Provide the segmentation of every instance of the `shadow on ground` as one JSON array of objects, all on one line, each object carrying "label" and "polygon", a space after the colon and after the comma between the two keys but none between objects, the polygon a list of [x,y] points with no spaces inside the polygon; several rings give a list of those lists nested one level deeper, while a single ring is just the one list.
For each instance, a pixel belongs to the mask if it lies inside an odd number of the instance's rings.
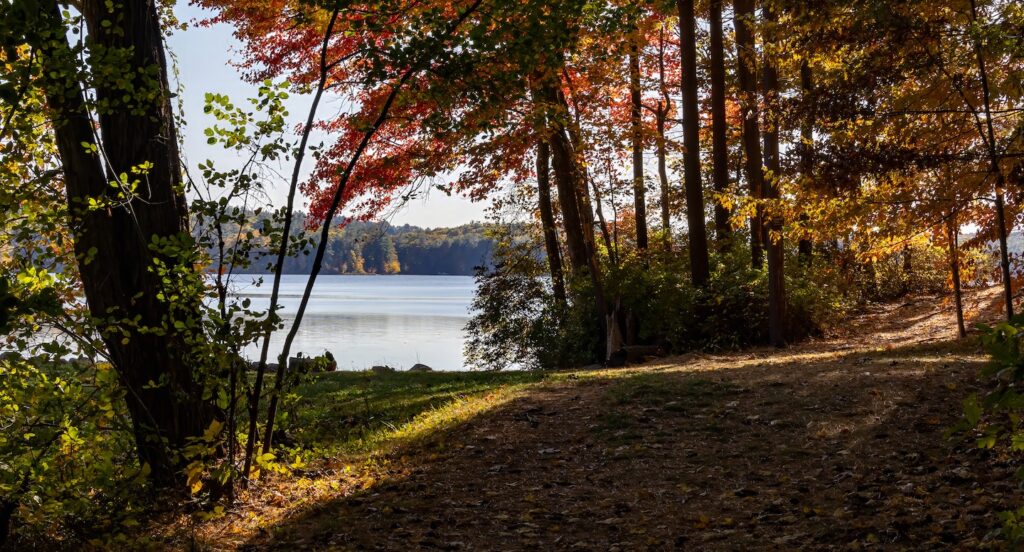
[{"label": "shadow on ground", "polygon": [[690,356],[656,365],[542,384],[517,399],[396,454],[386,477],[378,485],[298,512],[250,541],[245,548],[378,549],[390,550],[437,549],[854,549],[866,547],[940,549],[977,546],[999,522],[995,512],[1024,502],[1012,479],[1013,465],[943,434],[960,416],[960,400],[970,392],[983,358],[969,347],[946,342],[897,344],[884,342],[836,354],[834,343],[809,344],[789,351]]}]

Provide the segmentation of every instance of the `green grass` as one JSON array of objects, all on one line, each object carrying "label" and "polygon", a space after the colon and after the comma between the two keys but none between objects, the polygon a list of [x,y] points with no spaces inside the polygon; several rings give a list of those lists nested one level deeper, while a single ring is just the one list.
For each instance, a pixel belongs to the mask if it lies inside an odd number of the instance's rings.
[{"label": "green grass", "polygon": [[505,402],[522,389],[545,379],[545,374],[534,372],[450,372],[377,374],[370,372],[335,372],[317,375],[293,391],[293,398],[286,409],[288,433],[303,448],[313,450],[324,456],[340,456],[382,452],[392,443],[406,441],[428,435]]}]

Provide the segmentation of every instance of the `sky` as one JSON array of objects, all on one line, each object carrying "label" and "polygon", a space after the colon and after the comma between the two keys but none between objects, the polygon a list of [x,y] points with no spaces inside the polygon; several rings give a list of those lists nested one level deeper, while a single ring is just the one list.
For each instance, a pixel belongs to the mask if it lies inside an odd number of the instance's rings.
[{"label": "sky", "polygon": [[[186,162],[192,171],[199,162],[210,159],[219,167],[233,167],[239,164],[238,155],[207,144],[203,131],[213,123],[212,117],[203,114],[204,96],[207,91],[228,95],[237,106],[247,98],[256,96],[256,87],[242,80],[240,74],[231,64],[234,53],[241,49],[242,44],[233,37],[231,27],[227,25],[203,27],[194,24],[195,19],[202,19],[207,12],[182,1],[175,6],[175,13],[182,22],[190,23],[186,31],[176,31],[167,43],[177,62],[186,125],[182,130]],[[487,204],[432,191],[423,198],[411,200],[407,205],[386,217],[395,225],[409,224],[426,227],[447,227],[483,220]],[[293,95],[286,101],[293,127],[305,119],[311,100],[309,96]],[[287,191],[287,181],[283,179],[268,185],[268,194],[275,206],[284,205]],[[337,99],[333,107],[330,101],[321,104],[321,113],[329,113],[338,110]],[[289,175],[292,169],[288,165],[280,173]],[[307,158],[306,169],[312,167]]]}]

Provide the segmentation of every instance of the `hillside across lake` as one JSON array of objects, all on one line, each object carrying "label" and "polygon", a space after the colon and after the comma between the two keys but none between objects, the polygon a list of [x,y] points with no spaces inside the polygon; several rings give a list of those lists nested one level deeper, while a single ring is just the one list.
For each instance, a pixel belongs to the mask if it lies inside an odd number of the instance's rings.
[{"label": "hillside across lake", "polygon": [[[487,266],[490,262],[493,242],[486,234],[489,225],[482,223],[472,223],[449,228],[423,228],[409,225],[393,226],[386,222],[343,221],[338,220],[331,232],[321,271],[322,274],[401,274],[424,275],[473,275],[477,266]],[[317,248],[314,240],[305,251],[286,257],[283,267],[283,274],[309,274],[313,259],[308,250]],[[255,261],[244,273],[268,273],[273,259],[267,247],[258,247],[251,254]],[[304,215],[298,214],[292,233],[294,239],[309,238]],[[265,214],[252,216],[243,230],[258,232],[266,218]],[[229,236],[238,235],[236,226],[232,225],[225,233]],[[233,241],[228,239],[228,248]]]}]

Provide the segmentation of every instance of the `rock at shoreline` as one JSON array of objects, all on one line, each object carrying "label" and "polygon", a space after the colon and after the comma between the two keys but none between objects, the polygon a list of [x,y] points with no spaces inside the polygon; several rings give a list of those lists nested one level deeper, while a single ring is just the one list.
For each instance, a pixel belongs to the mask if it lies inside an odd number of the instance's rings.
[{"label": "rock at shoreline", "polygon": [[416,363],[407,371],[412,372],[430,372],[435,371],[431,367],[420,363]]},{"label": "rock at shoreline", "polygon": [[[268,361],[267,365],[267,372],[276,372],[278,368],[278,363],[269,363]],[[257,371],[259,366],[259,361],[253,361],[249,363],[249,369],[253,371]]]},{"label": "rock at shoreline", "polygon": [[384,365],[371,366],[371,371],[377,374],[381,374],[394,373],[396,370],[390,366]]}]

